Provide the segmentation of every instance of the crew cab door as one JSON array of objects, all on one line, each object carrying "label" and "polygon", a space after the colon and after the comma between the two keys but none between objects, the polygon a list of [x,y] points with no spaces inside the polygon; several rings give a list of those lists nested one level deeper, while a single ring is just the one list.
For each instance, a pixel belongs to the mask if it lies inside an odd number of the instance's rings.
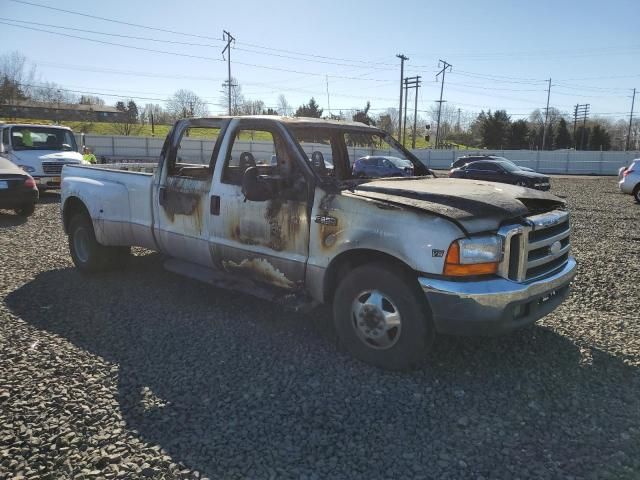
[{"label": "crew cab door", "polygon": [[[277,122],[255,119],[237,119],[230,124],[216,166],[211,197],[211,246],[215,265],[229,273],[251,278],[256,281],[289,290],[295,290],[303,284],[308,256],[310,211],[313,200],[312,172],[285,128]],[[242,181],[245,171],[251,167],[256,167],[262,180],[267,180],[274,188],[272,197],[263,201],[247,201],[242,191]]]},{"label": "crew cab door", "polygon": [[158,175],[156,175],[153,194],[154,212],[154,231],[161,250],[168,255],[205,266],[212,267],[212,261],[209,245],[209,193],[211,188],[213,173],[213,160],[217,155],[223,132],[228,120],[214,119],[187,119],[177,123],[167,139],[168,144],[164,148]]}]

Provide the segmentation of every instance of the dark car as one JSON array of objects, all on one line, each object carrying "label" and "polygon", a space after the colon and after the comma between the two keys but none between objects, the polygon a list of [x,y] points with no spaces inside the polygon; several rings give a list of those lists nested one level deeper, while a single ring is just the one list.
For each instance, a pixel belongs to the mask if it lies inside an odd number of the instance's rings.
[{"label": "dark car", "polygon": [[471,155],[459,157],[452,163],[450,168],[457,168],[461,167],[466,164],[484,160],[495,160],[507,162],[515,166],[524,171],[534,171],[533,169],[525,167],[520,166],[511,161],[506,158],[493,155]]},{"label": "dark car", "polygon": [[414,176],[414,171],[413,164],[408,160],[390,156],[366,156],[355,161],[352,168],[353,177],[360,178],[368,178]]},{"label": "dark car", "polygon": [[20,168],[8,160],[0,157],[0,209],[13,209],[18,215],[25,216],[30,216],[34,211],[39,195],[36,183],[32,177]]},{"label": "dark car", "polygon": [[496,160],[483,160],[465,164],[450,171],[449,176],[455,178],[459,178],[481,180],[512,184],[542,190],[550,190],[550,180],[548,176],[536,172],[528,171],[524,171],[508,162]]}]

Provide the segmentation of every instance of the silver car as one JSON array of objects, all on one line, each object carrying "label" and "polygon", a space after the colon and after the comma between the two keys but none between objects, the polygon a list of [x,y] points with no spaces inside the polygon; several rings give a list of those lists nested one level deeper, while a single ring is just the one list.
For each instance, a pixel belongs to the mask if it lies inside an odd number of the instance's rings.
[{"label": "silver car", "polygon": [[628,167],[623,171],[618,184],[620,189],[624,193],[634,195],[636,202],[640,203],[640,158],[633,160],[629,167]]}]

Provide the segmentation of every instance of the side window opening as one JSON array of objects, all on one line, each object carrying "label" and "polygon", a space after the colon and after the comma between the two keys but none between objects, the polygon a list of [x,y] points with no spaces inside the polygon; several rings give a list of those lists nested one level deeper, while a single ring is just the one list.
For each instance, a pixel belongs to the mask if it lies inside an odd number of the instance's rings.
[{"label": "side window opening", "polygon": [[191,127],[184,131],[178,145],[174,161],[170,162],[168,169],[168,175],[172,176],[192,178],[209,178],[212,174],[212,158],[216,144],[220,135],[221,128],[203,127]]},{"label": "side window opening", "polygon": [[257,168],[259,176],[268,180],[275,188],[281,198],[288,199],[305,199],[307,194],[306,181],[304,176],[295,162],[291,152],[279,133],[266,130],[242,129],[235,132],[233,143],[227,154],[222,175],[222,183],[241,186],[244,174],[247,169],[253,167]]}]

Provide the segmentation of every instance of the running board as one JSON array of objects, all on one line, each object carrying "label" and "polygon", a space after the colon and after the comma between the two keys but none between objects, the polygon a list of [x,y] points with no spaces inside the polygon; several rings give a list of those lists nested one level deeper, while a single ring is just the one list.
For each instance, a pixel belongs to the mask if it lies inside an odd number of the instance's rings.
[{"label": "running board", "polygon": [[236,291],[278,304],[289,310],[296,312],[308,312],[319,304],[302,292],[293,292],[268,286],[247,278],[242,277],[174,258],[168,258],[163,262],[163,266],[167,271],[209,284],[216,287]]}]

